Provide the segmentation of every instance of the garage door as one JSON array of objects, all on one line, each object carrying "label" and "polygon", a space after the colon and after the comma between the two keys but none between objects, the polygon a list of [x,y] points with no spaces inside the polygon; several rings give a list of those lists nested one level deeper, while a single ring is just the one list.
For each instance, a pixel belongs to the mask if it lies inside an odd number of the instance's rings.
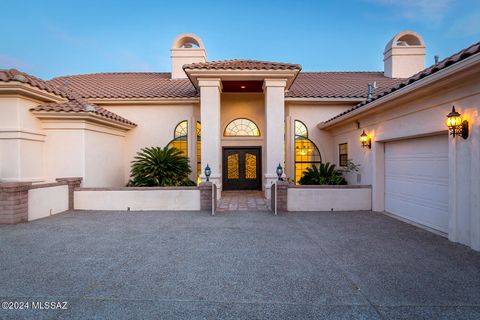
[{"label": "garage door", "polygon": [[410,139],[385,143],[385,210],[390,213],[412,221],[446,233],[448,226],[448,135]]}]

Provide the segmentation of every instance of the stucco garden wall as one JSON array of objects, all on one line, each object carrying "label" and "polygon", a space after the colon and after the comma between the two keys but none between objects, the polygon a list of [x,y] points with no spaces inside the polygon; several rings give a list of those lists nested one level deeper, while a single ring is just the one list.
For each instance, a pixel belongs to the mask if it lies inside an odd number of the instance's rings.
[{"label": "stucco garden wall", "polygon": [[200,190],[196,187],[155,187],[151,188],[120,188],[116,189],[100,188],[77,188],[74,193],[74,208],[78,210],[136,210],[140,211],[147,210],[200,210]]},{"label": "stucco garden wall", "polygon": [[350,211],[371,210],[371,186],[290,186],[287,190],[287,207],[288,211]]},{"label": "stucco garden wall", "polygon": [[[349,177],[349,183],[373,184],[372,201],[373,210],[384,211],[384,144],[389,141],[441,134],[447,135],[446,116],[451,110],[453,104],[470,123],[470,137],[466,140],[459,137],[453,139],[450,135],[449,142],[449,222],[448,235],[450,240],[468,245],[475,249],[480,250],[480,177],[480,65],[424,88],[420,88],[411,93],[399,97],[390,102],[386,102],[370,112],[329,129],[332,136],[334,149],[337,153],[336,160],[338,156],[338,144],[347,142],[349,157],[361,165],[359,179],[354,175]],[[373,137],[372,149],[362,148],[358,139],[363,129]]]},{"label": "stucco garden wall", "polygon": [[32,185],[28,191],[28,221],[30,221],[46,217],[68,210],[69,205],[68,204],[68,185],[65,183],[50,183],[52,184]]}]

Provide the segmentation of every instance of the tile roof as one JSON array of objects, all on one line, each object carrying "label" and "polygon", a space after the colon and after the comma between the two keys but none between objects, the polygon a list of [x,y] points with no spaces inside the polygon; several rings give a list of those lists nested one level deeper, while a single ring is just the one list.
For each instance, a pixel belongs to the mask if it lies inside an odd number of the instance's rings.
[{"label": "tile roof", "polygon": [[127,72],[125,73],[102,73],[78,75],[66,76],[55,78],[47,82],[58,87],[68,88],[83,98],[182,98],[191,98],[198,97],[197,91],[188,79],[170,79],[170,73],[140,72]]},{"label": "tile roof", "polygon": [[394,92],[402,88],[412,84],[419,80],[429,76],[450,66],[464,60],[473,55],[480,53],[480,41],[446,58],[438,63],[433,65],[406,79],[403,79],[400,83],[389,88],[387,90],[381,91],[371,99],[364,101],[326,121],[323,123],[328,123],[332,121],[366,105],[378,99]]},{"label": "tile roof", "polygon": [[393,79],[384,76],[383,72],[300,72],[286,95],[287,97],[298,98],[367,98],[367,92],[368,84],[376,82],[376,92],[383,91],[401,82],[403,79]]},{"label": "tile roof", "polygon": [[195,69],[218,70],[296,70],[301,71],[301,65],[297,64],[283,63],[266,61],[248,60],[224,60],[222,61],[215,61],[200,63],[187,64],[183,66],[183,69]]},{"label": "tile roof", "polygon": [[10,82],[15,81],[28,84],[39,89],[58,95],[62,97],[67,97],[68,95],[60,89],[54,85],[48,82],[28,74],[15,69],[0,69],[0,82]]},{"label": "tile roof", "polygon": [[84,100],[80,98],[75,98],[74,100],[70,100],[66,102],[60,103],[49,103],[37,106],[29,110],[35,112],[61,112],[84,113],[92,113],[114,121],[129,125],[136,126],[136,124],[132,122],[127,119],[120,116],[101,107],[91,103],[89,103]]}]

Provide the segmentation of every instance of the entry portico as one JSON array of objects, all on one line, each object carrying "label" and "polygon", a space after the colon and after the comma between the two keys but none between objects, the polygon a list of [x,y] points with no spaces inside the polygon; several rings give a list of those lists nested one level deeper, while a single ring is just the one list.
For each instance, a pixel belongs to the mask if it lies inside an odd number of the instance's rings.
[{"label": "entry portico", "polygon": [[[228,172],[228,168],[223,168],[223,163],[229,163],[223,159],[222,147],[258,147],[262,149],[260,153],[261,161],[256,162],[260,167],[262,189],[265,191],[266,198],[270,198],[270,187],[273,181],[277,179],[276,169],[278,165],[285,166],[285,94],[302,68],[298,65],[268,62],[237,60],[189,64],[182,67],[185,73],[200,93],[200,116],[202,124],[201,161],[201,180],[205,179],[203,170],[208,164],[212,171],[210,178],[221,191],[223,179],[223,172]],[[226,125],[222,120],[229,122],[243,117],[249,121],[262,124],[258,136],[250,136],[240,135],[234,138],[228,139],[224,130]],[[232,107],[228,95],[235,95],[238,102]],[[226,101],[226,107],[222,106],[222,101]],[[241,161],[241,165],[247,165],[246,161]],[[250,112],[254,118],[245,115]]]}]

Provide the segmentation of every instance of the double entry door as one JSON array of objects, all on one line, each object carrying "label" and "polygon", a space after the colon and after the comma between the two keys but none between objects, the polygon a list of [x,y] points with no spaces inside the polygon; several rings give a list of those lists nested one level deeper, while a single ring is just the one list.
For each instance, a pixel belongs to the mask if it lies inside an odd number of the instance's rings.
[{"label": "double entry door", "polygon": [[227,147],[223,149],[223,182],[223,190],[261,190],[261,147],[249,147],[241,148],[237,147],[235,148]]}]

